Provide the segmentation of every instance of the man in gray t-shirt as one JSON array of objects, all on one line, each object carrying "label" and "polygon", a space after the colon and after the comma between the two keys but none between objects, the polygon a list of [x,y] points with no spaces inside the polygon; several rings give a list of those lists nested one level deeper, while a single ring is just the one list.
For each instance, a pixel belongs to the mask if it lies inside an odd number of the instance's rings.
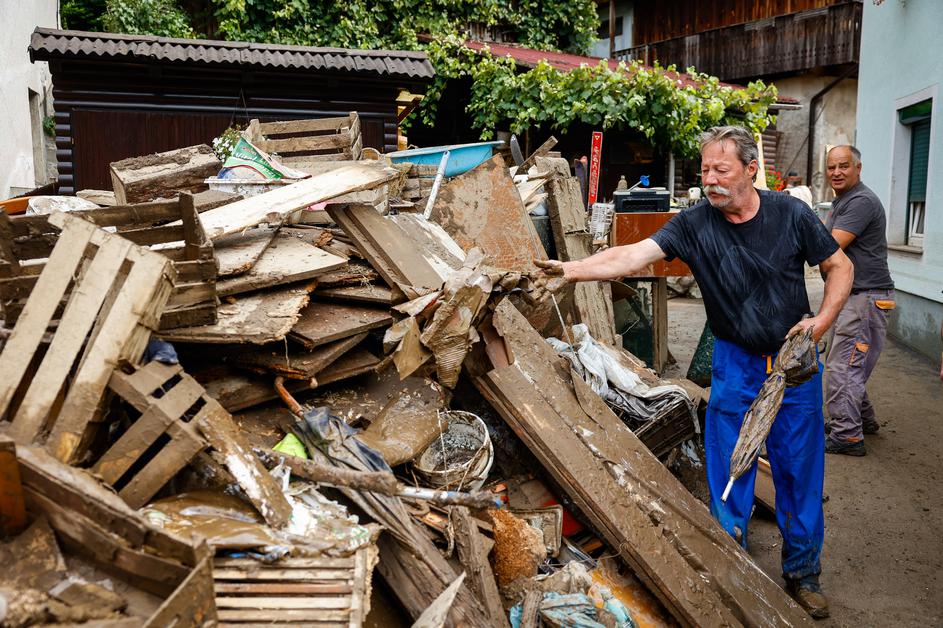
[{"label": "man in gray t-shirt", "polygon": [[887,266],[886,218],[882,203],[874,193],[860,181],[861,164],[859,151],[851,146],[838,146],[828,151],[827,170],[830,184],[837,195],[825,226],[854,264],[854,280],[851,294],[837,318],[826,364],[826,406],[829,416],[830,433],[826,445],[826,452],[860,456],[865,455],[864,434],[875,434],[879,428],[874,409],[866,393],[866,383],[876,364],[884,345],[889,314],[895,306],[894,285]]}]

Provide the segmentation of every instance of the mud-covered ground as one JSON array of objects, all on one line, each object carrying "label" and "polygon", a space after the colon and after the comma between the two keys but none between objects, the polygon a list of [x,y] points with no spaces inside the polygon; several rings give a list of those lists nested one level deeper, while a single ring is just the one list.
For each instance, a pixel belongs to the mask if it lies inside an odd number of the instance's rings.
[{"label": "mud-covered ground", "polygon": [[[825,497],[826,539],[823,554],[822,584],[831,604],[831,619],[821,621],[820,626],[943,626],[943,384],[939,379],[939,366],[891,339],[867,387],[882,427],[877,435],[865,437],[868,454],[862,458],[828,455],[826,459]],[[679,363],[668,370],[669,377],[685,374],[706,317],[700,300],[672,299],[669,303],[669,348]],[[749,551],[760,566],[776,581],[782,584],[780,565],[781,539],[773,516],[757,509],[749,529]],[[816,275],[807,281],[814,309],[822,298],[821,281]]]}]

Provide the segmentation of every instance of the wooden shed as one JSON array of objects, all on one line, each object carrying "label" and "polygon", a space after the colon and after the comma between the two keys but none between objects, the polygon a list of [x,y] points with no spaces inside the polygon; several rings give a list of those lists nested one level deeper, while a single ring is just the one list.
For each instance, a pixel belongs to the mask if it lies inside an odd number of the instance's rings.
[{"label": "wooden shed", "polygon": [[69,194],[84,188],[111,189],[108,164],[119,159],[209,142],[233,123],[246,124],[251,117],[265,121],[340,116],[356,110],[360,116],[363,145],[387,151],[396,149],[397,97],[402,90],[421,94],[435,76],[432,66],[423,52],[321,48],[72,31],[36,28],[29,49],[32,61],[48,61],[52,75],[60,194]]}]

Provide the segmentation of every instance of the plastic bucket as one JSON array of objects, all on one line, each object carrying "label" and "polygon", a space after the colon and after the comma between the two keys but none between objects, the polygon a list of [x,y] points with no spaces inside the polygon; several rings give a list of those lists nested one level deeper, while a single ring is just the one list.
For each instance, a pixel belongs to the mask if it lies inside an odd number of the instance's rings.
[{"label": "plastic bucket", "polygon": [[494,459],[494,451],[486,425],[478,416],[467,412],[450,410],[438,413],[440,420],[447,424],[440,437],[436,438],[412,463],[417,475],[431,487],[455,490],[478,490],[486,480]]}]

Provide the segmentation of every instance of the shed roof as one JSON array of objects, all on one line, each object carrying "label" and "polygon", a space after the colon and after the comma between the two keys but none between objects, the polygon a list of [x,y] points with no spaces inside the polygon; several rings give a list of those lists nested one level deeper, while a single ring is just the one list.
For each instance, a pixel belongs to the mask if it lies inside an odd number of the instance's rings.
[{"label": "shed roof", "polygon": [[47,60],[93,58],[110,58],[124,60],[154,60],[173,63],[197,63],[251,66],[262,68],[312,70],[332,72],[345,72],[383,77],[429,81],[436,73],[424,52],[406,51],[345,49],[192,39],[178,39],[152,36],[63,30],[38,27],[33,32],[29,48],[31,60]]}]

